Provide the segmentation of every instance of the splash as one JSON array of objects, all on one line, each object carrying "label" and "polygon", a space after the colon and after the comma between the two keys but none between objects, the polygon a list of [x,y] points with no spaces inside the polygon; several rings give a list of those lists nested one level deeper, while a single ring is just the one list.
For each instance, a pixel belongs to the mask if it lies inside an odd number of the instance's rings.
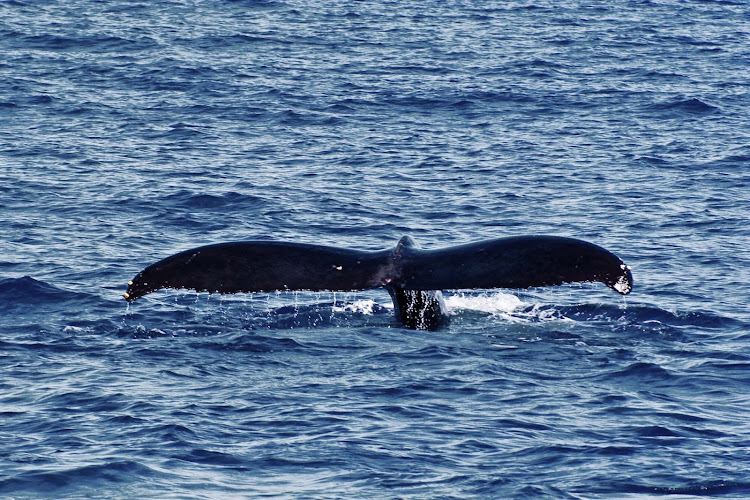
[{"label": "splash", "polygon": [[488,313],[502,316],[506,316],[528,305],[514,295],[500,292],[477,295],[467,295],[462,293],[445,297],[445,301],[449,314],[454,315],[463,310],[470,310]]},{"label": "splash", "polygon": [[353,302],[339,305],[334,304],[332,308],[333,312],[351,312],[366,315],[371,315],[374,313],[376,302],[371,299],[361,299]]}]

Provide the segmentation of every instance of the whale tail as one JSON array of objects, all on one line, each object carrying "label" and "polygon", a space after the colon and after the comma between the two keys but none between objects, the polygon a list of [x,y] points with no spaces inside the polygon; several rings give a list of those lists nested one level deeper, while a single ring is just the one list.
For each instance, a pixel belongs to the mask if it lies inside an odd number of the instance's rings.
[{"label": "whale tail", "polygon": [[386,265],[389,252],[367,252],[306,244],[277,242],[250,241],[244,242],[214,244],[187,250],[166,258],[149,266],[135,276],[129,284],[125,299],[133,301],[149,293],[163,288],[184,289],[221,293],[266,292],[282,290],[337,291],[362,290],[384,286],[377,272]]},{"label": "whale tail", "polygon": [[596,245],[576,239],[550,236],[523,236],[491,240],[435,250],[420,250],[409,237],[402,238],[394,249],[371,252],[297,243],[255,241],[215,244],[184,251],[150,265],[132,279],[124,296],[129,302],[162,288],[189,289],[219,293],[266,292],[281,290],[348,291],[385,287],[393,299],[397,317],[409,328],[430,329],[438,327],[446,316],[440,290],[455,289],[525,288],[579,282],[602,282],[619,293],[626,294],[633,290],[631,270],[614,254]]}]

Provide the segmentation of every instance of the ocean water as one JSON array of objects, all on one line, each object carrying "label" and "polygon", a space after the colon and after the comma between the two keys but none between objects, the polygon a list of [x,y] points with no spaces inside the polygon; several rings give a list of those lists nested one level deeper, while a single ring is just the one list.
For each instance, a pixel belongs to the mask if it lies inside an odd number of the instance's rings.
[{"label": "ocean water", "polygon": [[[750,497],[750,11],[745,1],[667,0],[452,2],[153,1],[11,0],[0,3],[0,446],[0,495],[4,498],[645,498]],[[248,239],[295,241],[369,250],[390,248],[407,233],[426,249],[525,233],[578,237],[609,248],[633,267],[635,288],[625,299],[598,283],[522,290],[446,291],[452,322],[436,332],[410,331],[398,326],[386,291],[331,293],[292,292],[228,296],[162,290],[127,306],[121,295],[140,268],[178,251],[209,243]]]}]

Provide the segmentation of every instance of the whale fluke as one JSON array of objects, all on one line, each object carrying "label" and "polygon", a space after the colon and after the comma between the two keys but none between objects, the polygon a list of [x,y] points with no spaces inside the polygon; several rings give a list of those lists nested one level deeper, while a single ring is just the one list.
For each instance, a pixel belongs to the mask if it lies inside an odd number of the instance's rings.
[{"label": "whale fluke", "polygon": [[266,292],[282,290],[338,291],[361,290],[384,286],[378,280],[378,271],[387,266],[389,252],[366,252],[307,244],[257,241],[216,244],[190,249],[166,258],[149,266],[138,274],[129,285],[126,296],[130,302],[146,294],[163,288],[186,289],[221,293]]},{"label": "whale fluke", "polygon": [[580,282],[601,282],[624,295],[632,290],[632,272],[617,256],[599,246],[578,239],[550,236],[525,236],[504,238],[433,250],[420,250],[409,236],[401,239],[394,249],[370,252],[299,243],[256,241],[214,244],[184,251],[150,265],[132,279],[124,296],[130,302],[161,288],[188,289],[220,293],[267,292],[282,290],[334,291],[364,290],[385,286],[393,299],[397,318],[411,329],[435,329],[447,317],[440,290],[455,289],[526,288]]},{"label": "whale fluke", "polygon": [[401,266],[400,284],[403,288],[417,290],[456,289],[525,288],[584,282],[602,282],[619,293],[626,294],[632,290],[632,275],[628,267],[615,255],[599,246],[578,239],[547,236],[523,236],[490,240],[436,250],[421,251]]}]

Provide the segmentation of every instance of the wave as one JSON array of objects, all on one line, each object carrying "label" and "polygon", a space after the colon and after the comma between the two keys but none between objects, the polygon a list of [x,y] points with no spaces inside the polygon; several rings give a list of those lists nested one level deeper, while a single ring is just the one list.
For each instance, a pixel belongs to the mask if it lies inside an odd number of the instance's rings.
[{"label": "wave", "polygon": [[107,463],[86,465],[51,471],[30,471],[17,474],[9,478],[0,481],[0,493],[8,493],[22,491],[30,491],[36,493],[59,491],[69,488],[73,491],[78,491],[90,488],[94,490],[100,485],[105,485],[109,483],[126,483],[132,481],[136,478],[142,479],[157,474],[154,470],[138,462],[130,460],[113,460]]},{"label": "wave", "polygon": [[605,302],[599,303],[583,303],[571,305],[563,305],[532,301],[528,298],[502,292],[491,292],[480,294],[470,294],[462,293],[446,296],[446,304],[452,315],[456,316],[466,313],[485,313],[513,322],[546,322],[550,321],[591,323],[596,322],[610,322],[620,326],[627,325],[631,326],[636,325],[649,329],[692,326],[707,329],[735,328],[742,324],[738,320],[710,312],[669,310],[649,305]]},{"label": "wave", "polygon": [[712,114],[719,111],[721,109],[696,98],[681,98],[655,104],[648,107],[649,110],[662,113],[667,117],[683,117],[686,115],[693,115],[700,116]]},{"label": "wave", "polygon": [[[102,50],[126,49],[132,42],[129,40],[116,36],[96,35],[64,36],[52,34],[40,34],[38,35],[24,35],[17,38],[17,43],[21,46],[26,48],[30,47],[42,50],[63,50],[84,47],[95,52]],[[15,33],[13,35],[19,35]]]},{"label": "wave", "polygon": [[[683,485],[665,486],[638,484],[620,484],[613,482],[610,486],[611,489],[606,489],[600,493],[616,494],[617,496],[631,494],[639,495],[638,498],[642,495],[671,495],[703,497],[710,497],[720,495],[732,495],[737,498],[744,497],[750,493],[750,483],[718,480],[697,480],[690,481]],[[630,498],[626,496],[623,498]]]},{"label": "wave", "polygon": [[9,278],[0,280],[0,303],[4,307],[38,305],[42,304],[57,303],[80,300],[91,297],[84,293],[67,290],[33,278],[29,276],[25,276],[18,278]]},{"label": "wave", "polygon": [[[166,299],[162,298],[147,308],[137,306],[128,309],[126,320],[131,326],[118,330],[118,336],[144,338],[186,335],[215,335],[223,331],[257,332],[275,330],[342,328],[390,328],[398,325],[393,313],[393,303],[384,291],[341,294],[293,291],[264,294],[225,296],[165,290]],[[505,331],[509,328],[523,337],[557,340],[582,340],[580,327],[628,336],[661,338],[676,341],[690,338],[690,331],[719,334],[742,329],[744,322],[712,312],[669,310],[646,304],[631,304],[624,302],[590,302],[575,304],[562,304],[544,301],[532,295],[500,292],[445,292],[444,296],[450,322],[447,328],[458,331]],[[181,325],[178,329],[164,327],[176,321]],[[266,349],[261,345],[249,349]]]},{"label": "wave", "polygon": [[371,299],[355,299],[351,301],[347,300],[283,306],[274,309],[261,318],[264,328],[277,329],[306,328],[337,327],[368,326],[389,326],[392,322],[392,308],[379,303]]},{"label": "wave", "polygon": [[197,193],[186,190],[181,190],[165,197],[164,202],[183,208],[192,209],[208,209],[206,210],[218,209],[253,210],[265,205],[266,201],[261,197],[252,195],[248,195],[231,191],[220,194],[215,194]]}]

